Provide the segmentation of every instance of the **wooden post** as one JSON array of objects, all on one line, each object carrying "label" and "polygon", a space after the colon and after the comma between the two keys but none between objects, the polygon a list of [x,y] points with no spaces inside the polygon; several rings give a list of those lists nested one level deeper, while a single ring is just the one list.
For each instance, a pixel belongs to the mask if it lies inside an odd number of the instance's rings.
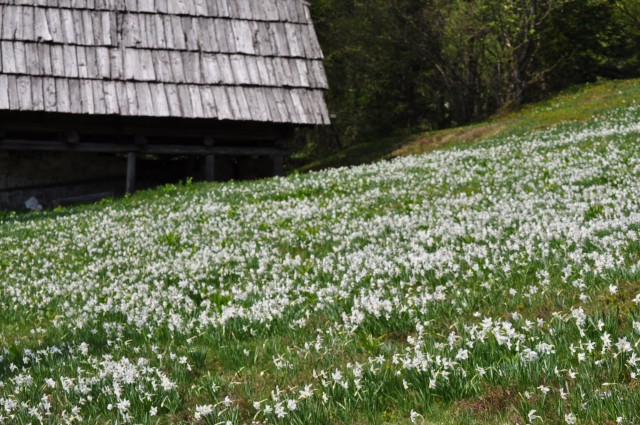
[{"label": "wooden post", "polygon": [[[137,157],[136,152],[132,151],[127,153],[127,166],[126,189],[126,194],[132,194],[135,192],[136,178],[136,167]],[[137,134],[138,135],[134,135],[134,141],[136,148],[141,149],[145,148],[148,140],[146,136]]]},{"label": "wooden post", "polygon": [[274,147],[282,151],[282,154],[277,154],[273,156],[273,170],[274,176],[284,176],[284,159],[286,151],[288,151],[290,143],[294,136],[294,131],[292,127],[288,127],[282,131],[279,139],[274,143]]},{"label": "wooden post", "polygon": [[205,179],[207,182],[211,182],[215,181],[215,155],[211,154],[209,154],[205,156]]},{"label": "wooden post", "polygon": [[127,165],[126,188],[126,193],[131,194],[135,191],[136,169],[136,152],[129,152],[127,155]]},{"label": "wooden post", "polygon": [[274,155],[273,158],[273,170],[274,176],[283,176],[284,174],[284,156],[282,155]]},{"label": "wooden post", "polygon": [[[205,179],[207,182],[211,182],[215,181],[215,156],[213,153],[205,154]],[[214,147],[214,141],[212,137],[207,137],[203,140],[206,147]]]}]

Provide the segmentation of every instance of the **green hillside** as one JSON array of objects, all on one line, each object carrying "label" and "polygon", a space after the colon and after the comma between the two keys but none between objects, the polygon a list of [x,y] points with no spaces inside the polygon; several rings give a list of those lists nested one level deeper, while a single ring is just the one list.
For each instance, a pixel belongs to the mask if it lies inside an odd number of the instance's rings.
[{"label": "green hillside", "polygon": [[381,147],[389,156],[428,151],[369,164],[253,182],[172,185],[95,205],[37,213],[4,213],[0,221],[0,423],[283,424],[503,424],[570,424],[639,423],[640,391],[640,110],[637,80],[585,87],[476,126],[425,135]]},{"label": "green hillside", "polygon": [[497,115],[487,120],[470,125],[437,131],[422,133],[403,134],[393,137],[367,141],[347,148],[331,155],[317,159],[309,158],[309,154],[301,152],[295,156],[300,161],[304,161],[305,165],[299,167],[299,171],[317,170],[332,167],[369,163],[374,161],[402,156],[426,153],[438,149],[448,148],[463,143],[471,143],[510,134],[522,134],[529,131],[552,127],[562,123],[587,121],[595,116],[604,114],[612,110],[635,104],[640,98],[640,80],[631,80],[609,81],[572,87],[551,98],[544,101],[527,105],[516,110]]}]

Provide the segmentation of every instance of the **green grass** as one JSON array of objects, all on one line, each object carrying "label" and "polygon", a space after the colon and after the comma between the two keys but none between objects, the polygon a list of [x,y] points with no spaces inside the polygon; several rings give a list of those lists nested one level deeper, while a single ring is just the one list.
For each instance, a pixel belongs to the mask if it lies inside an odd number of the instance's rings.
[{"label": "green grass", "polygon": [[549,128],[563,123],[574,122],[584,122],[612,110],[635,104],[640,98],[640,79],[607,81],[571,87],[548,99],[499,114],[484,121],[465,126],[423,133],[399,135],[385,138],[369,140],[348,147],[327,157],[313,161],[298,168],[299,172],[324,169],[329,167],[358,165],[401,156],[421,154],[465,144],[508,135],[516,135],[539,129]]},{"label": "green grass", "polygon": [[442,138],[441,151],[432,144],[413,145],[430,153],[355,167],[253,182],[169,185],[122,199],[37,213],[1,213],[0,227],[0,423],[119,423],[170,424],[202,423],[373,424],[410,424],[467,424],[526,423],[528,416],[538,416],[548,424],[566,424],[565,415],[575,414],[580,423],[638,423],[640,369],[633,359],[640,345],[640,199],[640,110],[633,100],[638,93],[636,81],[592,85],[478,126],[481,137],[465,139],[476,127],[449,131],[460,138]]}]

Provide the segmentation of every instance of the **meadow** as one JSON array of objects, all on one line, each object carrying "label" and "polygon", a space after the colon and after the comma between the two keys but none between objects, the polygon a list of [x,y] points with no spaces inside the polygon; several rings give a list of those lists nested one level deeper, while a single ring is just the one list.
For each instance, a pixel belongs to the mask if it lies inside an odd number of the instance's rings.
[{"label": "meadow", "polygon": [[363,424],[367,423],[592,424],[640,423],[640,166],[640,105],[629,104],[589,119],[515,131],[421,155],[254,182],[171,185],[101,204],[35,213],[4,213],[0,217],[0,423],[205,424]]}]

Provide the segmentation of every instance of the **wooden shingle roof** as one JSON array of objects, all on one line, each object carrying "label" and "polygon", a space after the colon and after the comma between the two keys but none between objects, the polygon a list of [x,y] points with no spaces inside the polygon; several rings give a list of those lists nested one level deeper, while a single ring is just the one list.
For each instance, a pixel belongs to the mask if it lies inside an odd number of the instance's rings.
[{"label": "wooden shingle roof", "polygon": [[323,95],[327,83],[322,61],[323,57],[310,17],[308,4],[301,0],[0,0],[0,110],[57,112],[62,113],[158,117],[175,117],[305,124],[329,124],[329,118]]}]

